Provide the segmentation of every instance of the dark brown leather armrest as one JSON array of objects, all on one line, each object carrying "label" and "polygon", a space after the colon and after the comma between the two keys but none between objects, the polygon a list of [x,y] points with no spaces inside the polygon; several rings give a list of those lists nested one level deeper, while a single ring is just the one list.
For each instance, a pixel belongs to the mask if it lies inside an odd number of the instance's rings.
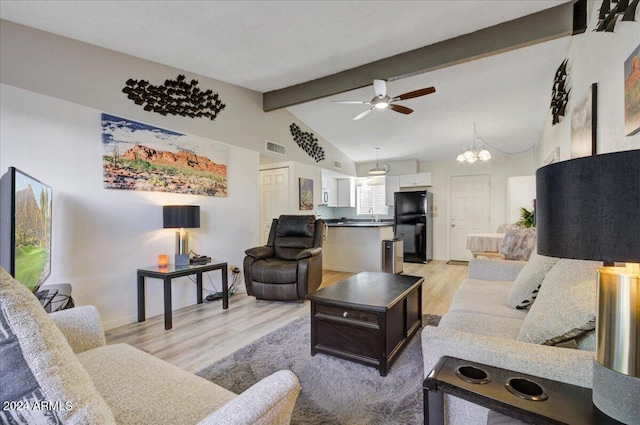
[{"label": "dark brown leather armrest", "polygon": [[317,247],[313,248],[309,248],[302,251],[297,255],[296,260],[300,260],[305,258],[312,257],[319,255],[321,253],[322,249],[321,247]]},{"label": "dark brown leather armrest", "polygon": [[257,260],[258,260],[275,256],[275,251],[273,247],[267,246],[262,246],[260,247],[251,248],[245,251],[245,254],[252,257]]}]

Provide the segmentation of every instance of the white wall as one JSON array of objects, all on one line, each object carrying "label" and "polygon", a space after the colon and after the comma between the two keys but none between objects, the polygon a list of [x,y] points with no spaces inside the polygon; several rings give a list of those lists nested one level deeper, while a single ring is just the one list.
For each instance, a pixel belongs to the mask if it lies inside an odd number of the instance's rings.
[{"label": "white wall", "polygon": [[[5,85],[1,85],[0,169],[4,172],[9,166],[14,166],[53,186],[53,220],[52,273],[47,283],[70,282],[73,288],[73,296],[79,305],[94,304],[99,309],[107,329],[137,320],[136,270],[140,267],[155,265],[158,253],[174,253],[174,230],[162,228],[161,204],[193,204],[201,206],[201,229],[190,229],[191,247],[195,252],[211,255],[216,260],[240,267],[246,247],[254,246],[259,239],[258,206],[258,152],[229,145],[228,158],[228,197],[222,198],[151,192],[113,190],[103,189],[102,171],[101,111]],[[173,284],[173,309],[196,303],[195,285],[184,277]],[[147,284],[147,317],[163,312],[162,282],[150,279]],[[219,271],[210,274],[217,289],[221,290]]]},{"label": "white wall", "polygon": [[490,229],[496,229],[499,225],[508,222],[508,177],[534,173],[534,155],[530,152],[525,154],[502,156],[497,156],[485,163],[477,162],[473,164],[461,163],[456,161],[424,162],[419,164],[419,172],[432,172],[432,186],[427,188],[434,196],[434,236],[434,260],[450,260],[450,207],[449,198],[451,177],[455,176],[489,174],[491,187],[490,216]]},{"label": "white wall", "polygon": [[597,153],[603,153],[635,149],[640,148],[640,132],[633,136],[624,136],[624,62],[640,43],[640,22],[617,22],[614,33],[594,32],[597,21],[597,15],[601,2],[589,1],[589,12],[588,27],[585,33],[572,37],[568,55],[568,73],[571,90],[566,114],[561,119],[560,123],[553,126],[550,111],[544,128],[543,135],[537,148],[536,163],[538,167],[544,165],[543,161],[556,147],[560,147],[560,160],[570,159],[571,122],[571,111],[593,83],[598,83],[597,120]]},{"label": "white wall", "polygon": [[[296,123],[304,131],[313,131],[286,110],[279,110],[266,113],[262,110],[262,94],[258,92],[174,68],[37,30],[0,19],[0,82],[93,108],[160,127],[216,140],[225,143],[264,153],[265,139],[287,146],[287,157],[263,155],[260,162],[292,161],[332,169],[334,160],[342,162],[345,173],[355,174],[355,164],[334,146],[317,134],[318,143],[325,151],[325,160],[318,164],[294,142],[289,127],[291,123]],[[226,107],[214,121],[177,116],[167,116],[145,111],[120,92],[129,78],[147,80],[154,84],[161,84],[167,79],[175,79],[178,74],[185,74],[188,80],[197,79],[202,90],[210,89],[218,93]]]},{"label": "white wall", "polygon": [[[319,167],[340,160],[346,169],[355,174],[355,164],[324,139],[317,137],[326,154],[326,160],[318,164],[294,143],[288,126],[295,121],[305,132],[310,129],[285,110],[266,113],[262,110],[262,95],[254,91],[5,21],[0,21],[0,79],[1,101],[0,174],[13,165],[51,185],[54,190],[52,274],[47,283],[70,282],[73,286],[73,295],[79,305],[94,304],[100,310],[106,329],[136,321],[136,271],[138,267],[155,264],[158,253],[172,254],[174,250],[174,231],[162,229],[161,204],[197,204],[201,206],[202,228],[190,230],[192,249],[235,266],[241,265],[245,248],[259,245],[259,163],[287,160],[299,164],[294,178],[312,176],[318,202],[321,189]],[[229,196],[225,198],[107,190],[102,187],[102,152],[100,115],[102,111],[163,128],[190,134],[228,144],[228,170]],[[226,107],[215,121],[175,116],[165,116],[145,111],[120,92],[128,78],[145,79],[157,84],[180,74],[199,80],[199,87],[218,92]],[[195,285],[185,278],[173,285],[173,309],[195,304]],[[147,290],[147,317],[162,313],[162,291],[160,281],[150,281]],[[288,146],[286,158],[263,156],[265,139]],[[219,273],[210,273],[220,291]]]}]

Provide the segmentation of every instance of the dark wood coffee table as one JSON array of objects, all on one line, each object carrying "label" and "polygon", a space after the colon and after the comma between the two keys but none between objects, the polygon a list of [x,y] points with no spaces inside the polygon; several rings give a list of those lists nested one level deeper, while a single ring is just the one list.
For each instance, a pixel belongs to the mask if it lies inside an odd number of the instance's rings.
[{"label": "dark wood coffee table", "polygon": [[421,326],[422,312],[422,277],[375,272],[362,272],[341,281],[332,286],[321,289],[307,296],[311,301],[311,355],[322,353],[378,368],[381,376],[386,376],[392,363],[407,343]]}]

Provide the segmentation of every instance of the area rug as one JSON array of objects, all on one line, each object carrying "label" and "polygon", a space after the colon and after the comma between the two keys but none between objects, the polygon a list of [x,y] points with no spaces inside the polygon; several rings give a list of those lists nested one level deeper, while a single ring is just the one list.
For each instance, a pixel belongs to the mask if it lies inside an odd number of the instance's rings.
[{"label": "area rug", "polygon": [[469,262],[468,261],[450,260],[445,264],[450,265],[468,266],[469,264]]},{"label": "area rug", "polygon": [[[200,376],[236,393],[242,392],[261,379],[281,369],[288,369],[295,373],[301,383],[301,391],[295,406],[291,423],[295,425],[318,425],[423,424],[422,390],[423,366],[419,330],[392,366],[386,377],[381,377],[377,369],[322,354],[310,355],[310,317],[304,317],[288,324],[197,373]],[[424,315],[423,325],[437,326],[441,316]]]}]

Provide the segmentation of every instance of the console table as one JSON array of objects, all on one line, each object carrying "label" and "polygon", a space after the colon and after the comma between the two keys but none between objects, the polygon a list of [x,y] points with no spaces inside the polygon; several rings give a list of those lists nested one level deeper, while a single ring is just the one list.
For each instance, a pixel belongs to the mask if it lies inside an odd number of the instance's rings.
[{"label": "console table", "polygon": [[145,322],[145,278],[149,277],[163,280],[164,284],[164,307],[165,329],[168,330],[172,328],[172,303],[171,280],[174,278],[192,275],[196,275],[197,293],[197,304],[203,303],[203,288],[202,277],[203,273],[215,270],[221,270],[222,276],[222,293],[223,309],[228,309],[228,302],[229,296],[227,262],[223,263],[216,263],[198,264],[183,266],[170,265],[167,267],[161,268],[157,266],[137,270],[138,313],[138,322]]},{"label": "console table", "polygon": [[423,383],[424,397],[424,425],[445,425],[443,396],[446,393],[531,424],[611,425],[620,423],[601,412],[593,405],[591,389],[468,361],[445,356],[440,359]]}]

